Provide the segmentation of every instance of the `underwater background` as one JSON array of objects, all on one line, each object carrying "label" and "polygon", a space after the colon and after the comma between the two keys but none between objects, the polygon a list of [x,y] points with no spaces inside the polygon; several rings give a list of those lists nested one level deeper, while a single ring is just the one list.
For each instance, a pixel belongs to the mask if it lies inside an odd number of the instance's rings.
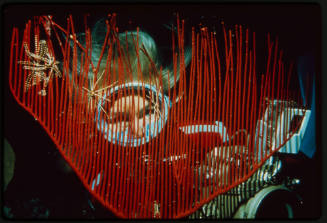
[{"label": "underwater background", "polygon": [[[4,21],[4,81],[2,82],[4,91],[4,133],[2,162],[3,166],[2,213],[4,218],[23,219],[31,218],[60,219],[97,219],[116,218],[113,214],[96,201],[83,186],[75,174],[62,158],[55,145],[35,119],[16,103],[9,90],[8,84],[8,60],[11,32],[14,26],[23,29],[26,21],[37,15],[52,15],[57,23],[65,25],[67,16],[71,13],[76,25],[84,32],[84,14],[89,13],[88,21],[89,27],[109,13],[117,13],[118,26],[122,31],[126,29],[132,30],[139,26],[153,36],[161,51],[163,60],[167,64],[171,62],[170,57],[169,39],[171,32],[167,27],[175,23],[177,11],[181,19],[185,19],[185,30],[191,31],[191,27],[201,24],[220,30],[222,20],[228,28],[237,24],[256,32],[257,60],[258,67],[265,66],[266,58],[264,53],[267,48],[265,43],[268,32],[274,37],[278,36],[280,48],[284,50],[284,58],[295,63],[300,56],[312,55],[315,62],[317,77],[318,100],[319,100],[321,65],[320,51],[321,47],[321,35],[320,10],[317,5],[305,4],[282,4],[278,5],[240,4],[193,4],[149,5],[136,4],[135,5],[9,5],[3,9]],[[321,210],[321,149],[318,144],[315,156],[311,160],[299,153],[303,162],[285,167],[285,174],[292,174],[301,179],[301,185],[295,190],[303,197],[305,208],[302,218],[318,218]],[[317,120],[317,129],[321,128]]]}]

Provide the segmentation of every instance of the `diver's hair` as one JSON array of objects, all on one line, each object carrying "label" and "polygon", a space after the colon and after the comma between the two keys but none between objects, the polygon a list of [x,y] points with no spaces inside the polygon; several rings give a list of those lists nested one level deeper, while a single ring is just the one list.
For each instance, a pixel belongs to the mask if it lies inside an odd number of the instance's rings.
[{"label": "diver's hair", "polygon": [[[170,66],[169,66],[162,70],[162,79],[164,87],[164,91],[167,91],[175,85],[175,81],[176,82],[179,80],[180,76],[180,69],[179,69],[181,65],[180,60],[178,55],[177,63],[176,76],[176,80],[175,80],[173,64],[172,62]],[[184,53],[184,63],[185,67],[187,67],[191,60],[192,55],[192,51],[191,47],[186,47]]]},{"label": "diver's hair", "polygon": [[[153,38],[146,32],[138,30],[139,31],[128,31],[120,33],[111,32],[112,38],[108,38],[111,40],[112,52],[111,57],[117,59],[118,57],[122,59],[124,64],[123,69],[118,69],[118,60],[116,60],[114,65],[111,58],[111,73],[110,78],[113,80],[118,80],[118,76],[124,77],[125,81],[134,81],[138,80],[139,74],[142,75],[142,80],[154,83],[160,79],[159,75],[161,74],[162,83],[164,92],[169,91],[179,79],[180,75],[180,61],[177,62],[176,77],[175,80],[172,61],[170,66],[164,68],[160,71],[162,65],[159,58],[159,54],[157,46]],[[92,30],[91,39],[92,37],[92,52],[91,59],[93,64],[98,64],[105,39],[107,30],[106,27],[105,19],[100,19],[95,25]],[[109,55],[109,48],[108,46],[101,59],[98,72],[98,76],[106,69],[108,62],[107,60]],[[186,46],[184,54],[185,61],[184,62],[185,66],[189,65],[191,58],[191,48]],[[75,36],[82,45],[85,45],[85,33],[81,33]],[[93,78],[94,73],[90,65],[88,73],[88,79]],[[77,73],[81,69],[79,60],[77,60]],[[78,58],[80,58],[81,50],[77,49]],[[71,46],[75,45],[71,42]]]}]

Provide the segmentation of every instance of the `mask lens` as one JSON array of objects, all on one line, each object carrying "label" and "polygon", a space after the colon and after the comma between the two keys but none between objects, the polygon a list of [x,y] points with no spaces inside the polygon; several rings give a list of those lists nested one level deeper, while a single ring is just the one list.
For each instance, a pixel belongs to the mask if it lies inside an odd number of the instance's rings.
[{"label": "mask lens", "polygon": [[[114,87],[108,94],[103,96],[103,99],[99,101],[98,108],[98,129],[103,133],[107,140],[112,143],[124,146],[139,146],[150,141],[150,139],[155,138],[161,131],[167,119],[170,102],[166,96],[157,91],[155,87],[147,84],[133,83],[132,83]],[[104,116],[100,114],[104,112]]]}]

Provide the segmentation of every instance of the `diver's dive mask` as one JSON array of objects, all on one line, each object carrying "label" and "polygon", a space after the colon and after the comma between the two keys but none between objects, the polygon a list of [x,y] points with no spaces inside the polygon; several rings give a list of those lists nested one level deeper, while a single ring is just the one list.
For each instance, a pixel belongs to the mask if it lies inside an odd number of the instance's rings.
[{"label": "diver's dive mask", "polygon": [[[149,142],[152,139],[156,137],[161,131],[167,120],[168,116],[168,111],[171,106],[171,102],[168,97],[161,92],[157,90],[157,88],[152,85],[144,83],[135,82],[133,83],[127,83],[123,85],[119,85],[114,87],[109,90],[108,94],[104,94],[102,98],[98,103],[97,122],[97,127],[99,131],[103,133],[104,137],[110,142],[122,146],[132,146],[134,147],[142,145]],[[109,120],[108,114],[102,116],[101,113],[105,112],[103,108],[107,102],[106,98],[110,98],[110,101],[116,99],[120,97],[133,96],[137,96],[137,95],[142,97],[144,99],[139,103],[144,103],[145,100],[148,100],[151,105],[157,106],[158,113],[155,118],[149,119],[145,122],[140,121],[140,125],[143,125],[144,133],[142,137],[136,137],[130,134],[130,129],[126,127],[121,124],[116,124],[113,122],[118,122],[122,120]],[[149,112],[154,112],[154,109],[150,109]],[[148,114],[144,115],[148,117]]]}]

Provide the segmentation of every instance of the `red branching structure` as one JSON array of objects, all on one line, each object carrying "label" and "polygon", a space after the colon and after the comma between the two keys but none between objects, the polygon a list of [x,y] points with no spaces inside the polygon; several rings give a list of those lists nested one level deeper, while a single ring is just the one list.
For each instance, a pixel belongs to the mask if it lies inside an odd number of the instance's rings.
[{"label": "red branching structure", "polygon": [[[294,101],[301,104],[295,93],[289,91],[292,72],[292,67],[287,69],[277,42],[271,41],[268,34],[268,57],[265,73],[258,73],[256,65],[256,47],[255,34],[236,25],[234,31],[222,28],[225,43],[223,48],[217,45],[216,35],[203,26],[198,33],[194,27],[192,33],[192,58],[188,71],[184,62],[184,21],[177,21],[177,35],[172,32],[172,46],[174,69],[170,76],[180,72],[179,80],[167,93],[172,103],[169,110],[165,111],[164,100],[155,103],[161,107],[154,117],[161,122],[164,130],[146,143],[130,146],[113,143],[114,137],[97,124],[104,120],[113,125],[122,122],[122,116],[109,121],[106,113],[117,95],[110,96],[106,106],[99,107],[99,100],[115,86],[127,84],[121,74],[123,70],[129,71],[128,55],[121,53],[114,57],[112,47],[114,43],[119,47],[119,39],[109,33],[116,33],[117,29],[114,16],[106,23],[107,34],[104,41],[101,55],[108,63],[102,77],[98,64],[93,64],[91,58],[92,50],[90,29],[85,26],[85,46],[77,41],[72,17],[68,18],[66,28],[62,28],[49,17],[43,16],[27,23],[24,30],[23,39],[19,39],[18,28],[13,29],[11,45],[9,83],[11,91],[17,102],[33,116],[43,127],[66,160],[77,174],[84,185],[95,198],[116,215],[123,218],[178,218],[189,215],[216,196],[226,192],[247,179],[271,156],[283,146],[292,135],[287,133],[290,126],[280,118],[280,123],[275,122],[274,130],[268,132],[258,124],[265,114],[275,114],[293,105]],[[55,57],[53,38],[60,47],[62,68],[61,75],[55,72],[59,56]],[[128,88],[121,94],[146,97],[144,88],[135,90]],[[46,51],[41,55],[40,48],[40,31],[46,34]],[[90,66],[92,68],[93,88],[89,86]],[[197,125],[207,126],[207,130],[202,132],[195,129]],[[158,92],[163,90],[163,82],[159,77]],[[285,101],[274,106],[269,106],[273,100]],[[120,69],[110,69],[110,64],[118,63]],[[220,126],[216,123],[223,123],[225,127],[217,131],[213,129]],[[110,77],[116,73],[119,77],[115,83]],[[32,44],[35,40],[35,53],[31,53]],[[66,37],[64,41],[58,32],[64,32]],[[167,113],[167,121],[158,116]],[[101,78],[102,90],[96,85]],[[136,40],[134,48],[142,48]],[[181,131],[189,126],[192,131]],[[77,49],[82,50],[80,55],[76,53]],[[270,115],[271,124],[275,115]],[[123,125],[118,125],[121,133]],[[156,72],[163,72],[159,67]],[[144,81],[139,73],[139,80]]]}]

